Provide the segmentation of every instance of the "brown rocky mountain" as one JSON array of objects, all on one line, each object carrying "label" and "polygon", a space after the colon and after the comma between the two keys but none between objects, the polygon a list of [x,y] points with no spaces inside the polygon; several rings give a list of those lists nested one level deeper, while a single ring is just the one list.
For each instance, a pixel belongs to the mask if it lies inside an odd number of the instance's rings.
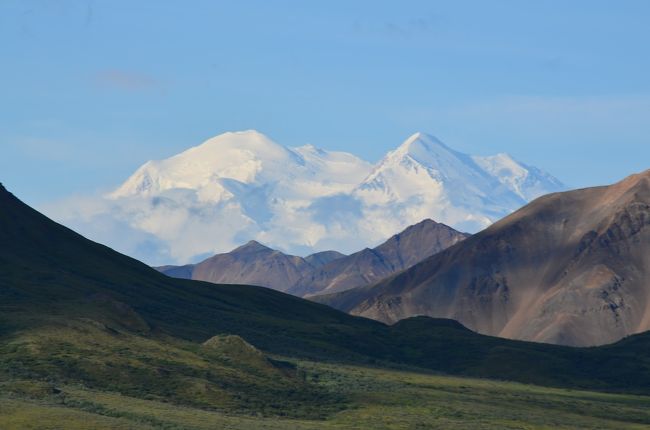
[{"label": "brown rocky mountain", "polygon": [[289,255],[267,247],[255,241],[250,242],[227,253],[218,254],[195,265],[175,266],[163,266],[156,269],[169,276],[220,283],[256,285],[268,287],[281,291],[285,291],[300,279],[314,270],[314,266],[301,257]]},{"label": "brown rocky mountain", "polygon": [[337,251],[329,250],[331,251],[324,251],[312,254],[304,258],[309,264],[316,268],[320,267],[333,261],[347,256]]},{"label": "brown rocky mountain", "polygon": [[419,223],[409,227],[400,233],[393,236],[385,242],[373,249],[367,248],[343,258],[337,259],[315,271],[309,276],[304,277],[288,290],[289,293],[303,297],[312,295],[333,293],[375,282],[392,274],[412,266],[420,261],[445,249],[468,237],[466,233],[461,233],[445,225],[433,221],[428,218]]},{"label": "brown rocky mountain", "polygon": [[606,344],[630,334],[650,329],[650,169],[613,185],[546,195],[466,240],[406,270],[376,284],[316,299],[353,314],[390,322],[417,315],[452,318],[479,332],[509,338],[580,346]]},{"label": "brown rocky mountain", "polygon": [[349,256],[333,251],[320,252],[303,258],[284,254],[253,241],[228,253],[218,254],[195,265],[157,267],[159,271],[173,277],[200,280],[216,283],[247,284],[259,285],[302,296],[313,294],[334,292],[371,283],[404,269],[463,239],[468,236],[445,225],[429,220],[425,220],[396,235],[374,249],[366,249]]}]

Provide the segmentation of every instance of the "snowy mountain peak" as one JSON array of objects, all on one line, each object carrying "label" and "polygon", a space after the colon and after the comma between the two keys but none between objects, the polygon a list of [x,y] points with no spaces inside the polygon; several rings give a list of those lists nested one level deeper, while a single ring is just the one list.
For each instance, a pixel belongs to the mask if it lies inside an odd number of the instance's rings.
[{"label": "snowy mountain peak", "polygon": [[117,198],[137,195],[143,193],[150,195],[172,189],[223,188],[223,179],[236,181],[242,184],[261,183],[285,178],[292,170],[291,165],[300,165],[304,162],[301,157],[289,149],[276,143],[263,134],[254,130],[238,132],[228,132],[209,139],[200,144],[170,158],[159,161],[149,161],[142,166],[119,188],[108,197]]},{"label": "snowy mountain peak", "polygon": [[430,157],[435,154],[451,152],[451,149],[444,145],[440,140],[433,136],[422,132],[417,132],[404,141],[393,153],[397,156],[403,156],[407,155],[418,161],[423,158],[425,159]]},{"label": "snowy mountain peak", "polygon": [[[467,155],[451,149],[435,137],[424,133],[414,133],[395,150],[387,154],[364,181],[355,190],[355,194],[369,205],[402,207],[399,211],[402,217],[410,217],[413,223],[419,220],[413,215],[415,207],[420,218],[430,217],[460,230],[473,232],[486,227],[498,218],[543,193],[563,189],[562,183],[538,170],[519,163],[506,154],[484,157]],[[385,224],[374,227],[388,233]],[[399,230],[395,224],[390,224],[393,231]]]},{"label": "snowy mountain peak", "polygon": [[447,146],[434,136],[420,132],[414,134],[404,141],[396,150],[389,152],[385,158],[381,161],[378,170],[382,170],[382,166],[392,166],[401,165],[413,169],[433,169],[438,171],[429,173],[434,176],[445,171],[450,171],[458,168],[457,164],[459,158],[459,154]]},{"label": "snowy mountain peak", "polygon": [[439,146],[448,149],[444,143],[434,136],[426,133],[420,132],[416,132],[407,138],[398,148],[398,150],[402,148],[407,149],[414,145],[417,146],[417,145],[431,149],[435,146]]},{"label": "snowy mountain peak", "polygon": [[267,159],[280,159],[291,156],[289,150],[283,146],[276,143],[265,135],[255,130],[246,130],[248,131],[231,132],[227,132],[207,140],[201,144],[186,151],[172,158],[189,158],[203,156],[207,156],[212,160],[220,158],[223,159],[224,152],[229,151],[237,151],[248,154],[251,158],[266,160]]},{"label": "snowy mountain peak", "polygon": [[[408,226],[429,218],[462,231],[475,232],[511,212],[537,196],[565,188],[558,180],[536,168],[518,162],[508,155],[472,156],[455,151],[433,136],[421,132],[413,134],[374,166],[350,153],[327,151],[309,144],[291,149],[254,130],[224,133],[166,159],[146,162],[99,205],[95,203],[92,214],[79,214],[80,209],[70,208],[69,215],[59,219],[92,238],[102,241],[125,253],[153,264],[187,263],[205,256],[230,250],[251,238],[293,255],[304,255],[319,251],[333,249],[348,253],[364,247],[372,247]],[[248,242],[243,249],[264,248],[259,242]]]}]

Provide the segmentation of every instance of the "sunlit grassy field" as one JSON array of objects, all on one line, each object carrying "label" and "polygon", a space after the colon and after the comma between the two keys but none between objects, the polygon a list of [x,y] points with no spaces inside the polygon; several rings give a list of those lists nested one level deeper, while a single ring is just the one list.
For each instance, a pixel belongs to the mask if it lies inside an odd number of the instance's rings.
[{"label": "sunlit grassy field", "polygon": [[4,382],[0,398],[0,429],[145,429],[149,428],[176,429],[399,429],[571,429],[575,428],[624,429],[642,429],[650,427],[650,397],[599,393],[547,388],[515,383],[443,376],[401,371],[329,364],[302,361],[297,363],[308,379],[340,400],[338,413],[328,406],[330,413],[320,419],[295,419],[282,416],[260,416],[253,409],[235,414],[125,396],[108,392],[100,392],[74,385],[52,387],[47,382],[21,381]]}]

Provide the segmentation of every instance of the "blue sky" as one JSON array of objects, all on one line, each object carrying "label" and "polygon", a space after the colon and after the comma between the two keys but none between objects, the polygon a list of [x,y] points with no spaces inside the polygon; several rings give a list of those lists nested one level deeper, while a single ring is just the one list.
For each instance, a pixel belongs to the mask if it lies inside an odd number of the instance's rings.
[{"label": "blue sky", "polygon": [[429,131],[459,151],[480,154],[507,152],[524,162],[546,169],[572,187],[608,183],[650,166],[650,1],[391,1],[230,1],[54,1],[5,0],[0,3],[0,97],[0,181],[27,202],[38,205],[73,194],[91,193],[117,185],[146,160],[167,157],[224,131],[254,128],[291,147],[308,143],[334,150],[347,150],[374,162],[415,131]]}]

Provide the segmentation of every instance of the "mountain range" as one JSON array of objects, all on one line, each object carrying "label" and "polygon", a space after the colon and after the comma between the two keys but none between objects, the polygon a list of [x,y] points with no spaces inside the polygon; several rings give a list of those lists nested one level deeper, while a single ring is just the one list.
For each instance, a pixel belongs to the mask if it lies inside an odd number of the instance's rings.
[{"label": "mountain range", "polygon": [[252,241],[227,253],[218,254],[194,265],[174,266],[163,266],[156,269],[169,276],[218,283],[259,285],[300,296],[329,293],[369,284],[410,266],[466,238],[467,234],[461,233],[445,225],[427,219],[393,236],[387,241],[373,249],[368,248],[347,256],[335,251],[325,251],[302,258],[297,256],[288,255]]},{"label": "mountain range", "polygon": [[416,224],[393,236],[382,244],[372,249],[366,248],[351,255],[334,260],[312,271],[308,276],[303,276],[286,292],[303,297],[338,292],[376,282],[392,274],[408,268],[421,261],[465,239],[469,234],[459,232],[443,224],[428,219]]},{"label": "mountain range", "polygon": [[[3,387],[40,397],[64,393],[66,398],[78,396],[81,387],[92,390],[95,401],[99,392],[115,393],[135,399],[162,399],[170,403],[200,408],[218,408],[311,416],[327,410],[333,399],[310,382],[297,377],[288,363],[265,358],[265,354],[287,357],[377,366],[420,368],[455,374],[575,388],[591,388],[649,394],[650,375],[647,356],[650,349],[648,332],[605,347],[583,349],[510,340],[476,334],[455,321],[425,317],[409,318],[390,326],[266,288],[241,285],[221,285],[167,277],[144,264],[91,241],[54,222],[21,202],[0,185],[0,337],[0,373],[3,377]],[[475,235],[444,252],[445,256],[474,239]]]},{"label": "mountain range", "polygon": [[502,337],[560,344],[585,346],[606,344],[650,328],[650,170],[629,177],[616,184],[545,195],[473,236],[399,273],[374,284],[314,299],[354,314],[373,318],[389,323],[417,315],[451,318],[478,332]]},{"label": "mountain range", "polygon": [[170,278],[137,261],[91,241],[54,222],[23,204],[0,185],[0,413],[1,428],[216,428],[365,428],[379,421],[387,427],[434,427],[454,423],[459,427],[514,428],[578,422],[585,428],[640,428],[649,423],[647,396],[650,392],[650,334],[645,332],[603,347],[577,348],[504,339],[475,333],[454,320],[423,317],[406,318],[390,326],[266,288],[243,285],[226,285]]},{"label": "mountain range", "polygon": [[[274,289],[280,291],[285,291],[304,276],[312,272],[317,264],[321,263],[317,256],[312,258],[304,258],[283,253],[265,246],[253,240],[227,253],[218,254],[194,265],[174,266],[161,266],[156,269],[169,276],[178,278],[200,280],[214,283],[256,285]],[[337,258],[340,254],[336,253],[334,254]],[[308,260],[316,262],[311,264]]]},{"label": "mountain range", "polygon": [[347,254],[364,247],[374,247],[395,233],[428,217],[462,231],[475,232],[510,213],[537,196],[565,188],[558,180],[540,170],[516,161],[506,154],[491,156],[472,156],[453,150],[434,137],[423,133],[414,134],[374,165],[348,153],[326,151],[310,145],[289,149],[254,130],[221,134],[170,158],[145,163],[117,189],[99,199],[66,201],[47,210],[54,218],[96,240],[152,265],[193,263],[253,240],[290,254],[303,255],[333,249]]}]

